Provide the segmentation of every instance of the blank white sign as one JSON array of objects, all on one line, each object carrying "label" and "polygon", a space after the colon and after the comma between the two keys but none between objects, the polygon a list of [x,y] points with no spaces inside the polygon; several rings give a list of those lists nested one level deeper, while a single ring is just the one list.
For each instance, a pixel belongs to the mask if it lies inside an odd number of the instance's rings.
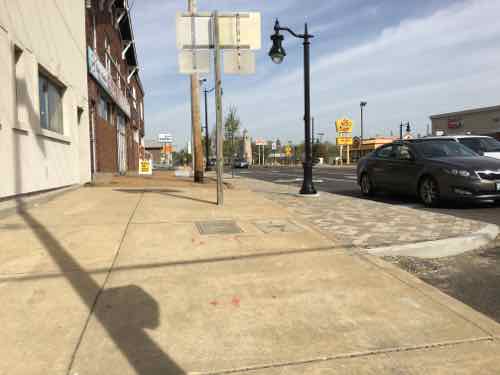
[{"label": "blank white sign", "polygon": [[210,17],[189,17],[184,13],[177,12],[176,21],[177,43],[177,48],[181,49],[185,47],[200,46],[204,46],[206,47],[213,44],[211,34],[212,34],[211,27],[212,22]]},{"label": "blank white sign", "polygon": [[[261,48],[261,16],[259,12],[243,12],[241,13],[221,13],[219,17],[219,29],[220,31],[219,40],[221,48],[228,49],[240,47],[249,48],[253,50],[257,50]],[[213,38],[212,19],[208,12],[198,13],[197,16],[191,16],[187,13],[178,12],[176,17],[177,49],[190,48],[194,46],[205,48],[214,44]]]},{"label": "blank white sign", "polygon": [[256,69],[256,60],[255,53],[250,50],[224,50],[224,73],[229,74],[238,74],[242,75],[249,74],[254,74]]},{"label": "blank white sign", "polygon": [[219,17],[220,43],[223,47],[234,47],[243,46],[248,47],[253,50],[257,50],[261,48],[261,20],[260,13],[256,12],[245,13],[236,13],[231,17]]},{"label": "blank white sign", "polygon": [[210,52],[207,48],[207,50],[183,50],[179,52],[179,72],[182,74],[206,73],[210,73]]}]

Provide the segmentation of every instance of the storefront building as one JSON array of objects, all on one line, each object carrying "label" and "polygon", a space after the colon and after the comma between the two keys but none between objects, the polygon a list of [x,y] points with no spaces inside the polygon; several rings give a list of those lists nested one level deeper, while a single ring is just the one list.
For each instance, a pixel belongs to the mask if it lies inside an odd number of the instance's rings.
[{"label": "storefront building", "polygon": [[432,131],[433,135],[465,135],[467,134],[492,136],[500,141],[500,104],[499,106],[485,107],[457,112],[434,115],[430,117],[432,124]]},{"label": "storefront building", "polygon": [[[350,156],[350,160],[354,162],[358,160],[362,157],[367,155],[375,150],[381,146],[392,142],[400,138],[392,137],[379,137],[375,138],[365,139],[361,142],[361,140],[358,136],[353,139],[353,145],[349,148]],[[343,160],[347,160],[347,148],[348,147],[344,146],[342,156]]]},{"label": "storefront building", "polygon": [[91,167],[92,173],[119,173],[138,172],[139,158],[143,151],[144,123],[144,91],[139,76],[138,62],[128,4],[127,0],[87,0],[86,22],[87,36],[88,91],[90,119],[89,129],[90,137]]},{"label": "storefront building", "polygon": [[88,122],[88,93],[86,69],[85,13],[85,3],[81,1],[72,2],[71,6],[65,6],[60,2],[48,1],[32,0],[9,0],[0,2],[0,89],[0,170],[0,200],[90,182],[90,162]]}]

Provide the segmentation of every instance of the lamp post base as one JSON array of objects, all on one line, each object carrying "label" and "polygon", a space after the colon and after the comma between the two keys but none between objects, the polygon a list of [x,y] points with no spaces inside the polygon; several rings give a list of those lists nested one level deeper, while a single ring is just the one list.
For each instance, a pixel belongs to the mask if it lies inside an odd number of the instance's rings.
[{"label": "lamp post base", "polygon": [[314,195],[318,194],[313,184],[312,167],[312,162],[307,161],[303,164],[304,168],[304,178],[302,187],[300,191],[301,196],[302,195]]},{"label": "lamp post base", "polygon": [[302,195],[317,195],[317,192],[312,184],[306,184],[304,183],[301,188],[300,193]]}]

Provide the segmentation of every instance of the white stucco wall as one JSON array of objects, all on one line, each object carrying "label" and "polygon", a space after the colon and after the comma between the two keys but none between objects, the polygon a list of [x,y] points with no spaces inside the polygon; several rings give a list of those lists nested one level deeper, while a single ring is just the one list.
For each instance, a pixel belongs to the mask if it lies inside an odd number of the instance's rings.
[{"label": "white stucco wall", "polygon": [[[83,0],[0,0],[0,198],[83,183],[90,181],[90,159],[85,28],[85,9]],[[66,87],[63,98],[63,113],[64,135],[40,129],[38,86],[38,69],[43,69]],[[21,59],[16,80],[14,64],[14,47],[22,49]],[[16,85],[21,88],[22,96],[16,95]],[[78,122],[78,107],[83,111]]]}]

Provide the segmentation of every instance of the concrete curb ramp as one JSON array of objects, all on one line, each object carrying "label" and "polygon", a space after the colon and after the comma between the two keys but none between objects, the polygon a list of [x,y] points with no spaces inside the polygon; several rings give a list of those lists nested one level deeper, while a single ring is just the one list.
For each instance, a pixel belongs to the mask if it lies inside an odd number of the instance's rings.
[{"label": "concrete curb ramp", "polygon": [[475,232],[469,235],[444,239],[432,241],[426,241],[404,245],[387,246],[369,249],[364,250],[367,253],[379,256],[409,256],[426,259],[435,258],[441,258],[456,255],[481,248],[489,245],[500,233],[500,229],[497,225],[489,224]]}]

